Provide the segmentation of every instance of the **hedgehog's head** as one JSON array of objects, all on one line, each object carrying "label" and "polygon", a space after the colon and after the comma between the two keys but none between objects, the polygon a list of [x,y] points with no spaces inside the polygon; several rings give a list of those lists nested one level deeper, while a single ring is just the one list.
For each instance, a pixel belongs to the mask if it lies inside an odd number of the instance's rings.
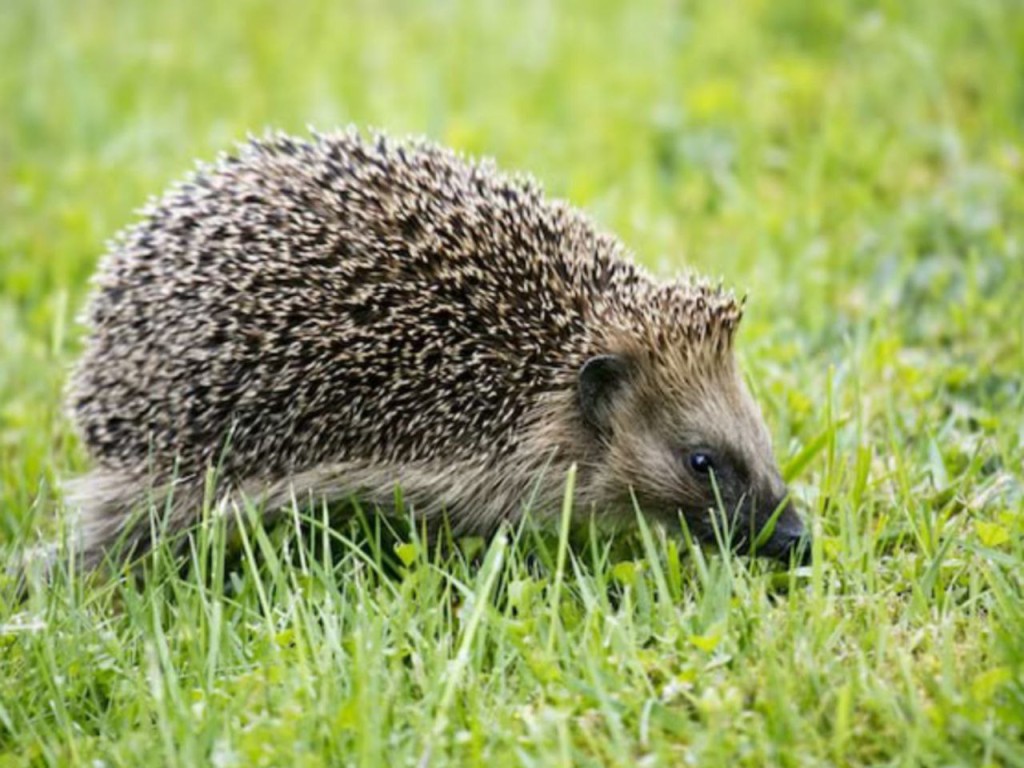
[{"label": "hedgehog's head", "polygon": [[643,334],[624,334],[608,352],[586,359],[579,372],[579,402],[583,419],[600,448],[595,454],[604,465],[601,475],[617,487],[634,492],[642,511],[674,521],[681,512],[691,532],[707,543],[724,537],[734,549],[789,560],[795,555],[804,562],[809,555],[808,536],[791,503],[775,459],[766,425],[740,374],[732,352],[732,339],[742,308],[729,294],[700,284],[664,288],[671,305],[651,304],[657,310],[641,324]]}]

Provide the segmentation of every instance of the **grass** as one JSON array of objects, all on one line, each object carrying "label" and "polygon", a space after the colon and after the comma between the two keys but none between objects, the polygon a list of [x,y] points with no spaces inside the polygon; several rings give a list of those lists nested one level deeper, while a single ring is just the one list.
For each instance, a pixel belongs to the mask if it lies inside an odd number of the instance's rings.
[{"label": "grass", "polygon": [[689,264],[750,294],[739,346],[793,487],[818,537],[815,566],[797,573],[692,550],[678,534],[640,526],[633,540],[612,542],[582,525],[563,536],[516,531],[490,542],[466,541],[449,556],[433,555],[410,533],[391,541],[370,521],[328,533],[315,509],[307,527],[249,532],[240,562],[228,562],[216,525],[199,537],[186,574],[159,555],[141,586],[85,584],[72,572],[17,606],[0,590],[0,766],[39,765],[1024,765],[1024,144],[1024,9],[1010,0],[867,2],[461,2],[247,3],[8,0],[0,21],[0,558],[61,534],[58,481],[88,465],[61,410],[61,389],[82,333],[74,321],[104,243],[152,193],[252,130],[357,123],[422,134],[537,175],[551,192],[584,207],[662,274]]}]

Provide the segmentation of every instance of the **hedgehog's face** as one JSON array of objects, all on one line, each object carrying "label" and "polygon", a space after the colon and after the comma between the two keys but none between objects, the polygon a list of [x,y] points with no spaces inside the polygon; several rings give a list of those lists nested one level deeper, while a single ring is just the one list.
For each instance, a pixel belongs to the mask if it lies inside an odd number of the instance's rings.
[{"label": "hedgehog's face", "polygon": [[694,372],[678,363],[665,366],[631,360],[620,355],[604,355],[587,360],[579,374],[580,404],[584,418],[602,448],[605,476],[636,495],[642,511],[673,522],[681,512],[691,532],[705,542],[725,541],[737,551],[757,553],[787,560],[796,553],[802,560],[809,556],[808,539],[802,523],[791,504],[776,463],[767,429],[730,356]]}]

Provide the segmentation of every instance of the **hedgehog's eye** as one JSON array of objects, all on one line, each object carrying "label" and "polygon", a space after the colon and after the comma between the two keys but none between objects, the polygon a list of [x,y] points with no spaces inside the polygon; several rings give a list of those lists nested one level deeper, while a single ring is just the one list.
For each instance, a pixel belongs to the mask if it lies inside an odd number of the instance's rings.
[{"label": "hedgehog's eye", "polygon": [[700,475],[708,475],[714,468],[714,462],[709,453],[702,451],[698,451],[690,453],[688,459],[690,468],[696,473]]}]

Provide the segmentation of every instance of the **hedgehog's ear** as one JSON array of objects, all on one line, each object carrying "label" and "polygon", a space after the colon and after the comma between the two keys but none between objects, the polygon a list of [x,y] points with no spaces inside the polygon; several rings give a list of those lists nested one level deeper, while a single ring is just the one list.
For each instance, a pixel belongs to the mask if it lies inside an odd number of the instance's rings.
[{"label": "hedgehog's ear", "polygon": [[591,427],[601,433],[607,434],[610,430],[613,401],[628,379],[629,367],[625,358],[615,354],[605,354],[591,357],[585,361],[578,374],[579,386],[579,401],[584,420]]}]

